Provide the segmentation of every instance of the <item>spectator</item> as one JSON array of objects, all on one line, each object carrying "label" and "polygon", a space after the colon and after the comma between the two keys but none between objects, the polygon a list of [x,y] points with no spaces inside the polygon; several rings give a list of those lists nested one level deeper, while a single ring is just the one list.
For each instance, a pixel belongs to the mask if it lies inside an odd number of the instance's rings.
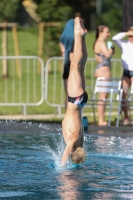
[{"label": "spectator", "polygon": [[[121,56],[123,69],[122,84],[123,90],[124,88],[123,95],[123,99],[126,100],[127,95],[128,91],[130,87],[133,82],[133,27],[132,27],[126,32],[121,32],[115,35],[112,39],[116,44],[122,51],[122,55]],[[122,109],[124,113],[124,116],[123,125],[133,124],[132,120],[131,122],[128,115],[128,108],[127,103],[126,101],[121,104],[123,104]],[[128,36],[128,39],[123,40],[124,36],[125,37]]]},{"label": "spectator", "polygon": [[64,64],[63,74],[64,86],[66,94],[65,107],[66,109],[67,107],[67,102],[68,98],[67,89],[67,85],[69,73],[70,65],[70,61],[72,57],[73,48],[74,38],[74,19],[70,19],[66,24],[64,29],[59,40],[60,49],[62,54],[62,57],[63,55],[65,59]]},{"label": "spectator", "polygon": [[[110,31],[108,27],[105,25],[100,25],[102,26],[98,26],[96,32],[96,37],[93,48],[94,50],[96,60],[98,64],[95,70],[95,74],[94,74],[96,78],[100,77],[111,78],[111,64],[110,59],[111,57],[114,53],[114,48],[113,43],[109,42],[109,46],[110,45],[108,48],[105,42],[109,36],[110,35]],[[101,101],[98,105],[98,117],[99,117],[98,121],[98,125],[101,126],[107,126],[107,123],[104,118],[105,108],[105,101]],[[108,94],[106,93],[100,93],[99,96],[99,100],[101,100],[106,99]]]}]

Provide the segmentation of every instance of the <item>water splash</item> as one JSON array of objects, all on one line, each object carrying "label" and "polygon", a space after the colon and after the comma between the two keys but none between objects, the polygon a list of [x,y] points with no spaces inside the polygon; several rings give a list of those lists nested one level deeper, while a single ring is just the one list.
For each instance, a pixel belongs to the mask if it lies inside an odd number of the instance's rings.
[{"label": "water splash", "polygon": [[50,155],[49,159],[52,160],[52,163],[49,164],[49,167],[54,168],[56,170],[62,170],[66,169],[64,170],[68,169],[79,168],[79,165],[72,163],[71,160],[68,161],[66,166],[61,166],[61,160],[63,153],[64,150],[66,146],[66,144],[65,144],[63,139],[62,136],[59,135],[60,137],[58,141],[57,138],[52,137],[54,138],[52,138],[54,146],[49,144],[45,144],[44,148],[43,146],[44,149],[47,153],[48,154]]}]

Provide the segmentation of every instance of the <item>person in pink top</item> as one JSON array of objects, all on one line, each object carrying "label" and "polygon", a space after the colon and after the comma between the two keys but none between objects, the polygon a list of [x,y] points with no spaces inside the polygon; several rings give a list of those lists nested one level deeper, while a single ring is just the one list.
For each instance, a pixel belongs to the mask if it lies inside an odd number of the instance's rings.
[{"label": "person in pink top", "polygon": [[[126,32],[121,32],[115,35],[112,39],[116,44],[122,51],[122,55],[121,56],[123,69],[122,84],[123,90],[124,88],[123,95],[123,99],[126,100],[127,97],[128,91],[131,86],[131,85],[133,82],[133,27],[132,27]],[[123,101],[122,105],[123,103],[122,109],[124,113],[124,116],[123,125],[133,124],[133,121],[130,120],[128,113],[128,109],[127,102],[125,101],[125,102]],[[124,40],[125,37],[127,37],[129,38]]]}]

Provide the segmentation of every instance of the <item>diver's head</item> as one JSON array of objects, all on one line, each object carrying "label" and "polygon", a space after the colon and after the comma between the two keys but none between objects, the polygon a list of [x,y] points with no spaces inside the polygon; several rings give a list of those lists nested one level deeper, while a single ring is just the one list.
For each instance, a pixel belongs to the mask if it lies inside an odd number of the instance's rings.
[{"label": "diver's head", "polygon": [[71,155],[71,159],[73,163],[78,164],[85,162],[86,158],[86,154],[85,150],[81,147],[77,147],[73,153]]}]

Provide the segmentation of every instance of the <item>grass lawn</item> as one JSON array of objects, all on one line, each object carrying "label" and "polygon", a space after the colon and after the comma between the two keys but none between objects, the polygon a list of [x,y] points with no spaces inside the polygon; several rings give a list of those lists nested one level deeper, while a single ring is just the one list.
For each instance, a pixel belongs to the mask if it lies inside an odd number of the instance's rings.
[{"label": "grass lawn", "polygon": [[[18,34],[19,48],[20,55],[38,55],[38,28],[22,28],[17,31]],[[91,58],[95,57],[94,56],[93,49],[93,45],[95,38],[95,32],[88,32],[86,36],[86,41],[88,52],[88,56]],[[14,48],[13,37],[11,29],[10,31],[9,29],[7,33],[8,45],[8,55],[15,55]],[[115,53],[113,57],[114,58],[120,58],[121,52],[121,51],[116,45],[115,47]],[[111,40],[111,37],[117,33],[114,31],[112,31],[110,36],[108,40],[112,41]],[[2,45],[2,31],[0,31],[0,42]],[[0,55],[2,55],[2,48],[0,48]],[[44,31],[44,38],[45,36],[45,29]],[[45,52],[42,53],[45,55]]]},{"label": "grass lawn", "polygon": [[[31,55],[38,55],[38,28],[28,28],[22,29],[22,28],[18,30],[18,31],[19,51],[21,56],[22,55],[28,56]],[[30,114],[37,114],[54,113],[55,109],[49,106],[44,102],[44,103],[39,106],[35,107],[28,107],[27,109],[27,113]],[[93,58],[94,58],[93,48],[93,44],[95,39],[95,33],[93,32],[88,32],[86,38],[87,47],[88,51],[88,57]],[[21,114],[22,112],[22,108],[20,107],[14,107],[10,106],[12,107],[0,107],[0,113],[1,115],[6,114]],[[8,44],[8,55],[15,55],[14,50],[14,46],[12,32],[11,30],[8,30],[7,34]],[[1,94],[0,101],[3,102],[4,85],[5,80],[1,78],[1,86],[0,90]],[[10,77],[11,78],[7,79],[8,83],[8,90],[9,94],[10,94],[12,89],[11,84],[12,79],[13,75],[10,71]],[[120,58],[121,52],[120,50],[117,46],[113,58]],[[57,88],[60,88],[61,82],[61,75],[60,71],[57,75]],[[49,91],[49,96],[50,96],[51,92],[53,89],[52,84],[50,84]],[[16,83],[16,87],[18,86],[19,80],[15,74]],[[50,78],[49,78],[52,83],[53,78],[53,74],[51,73],[49,74]],[[109,39],[110,41],[112,36],[117,33],[113,30]],[[0,42],[2,45],[2,31],[0,31]],[[2,76],[2,66],[0,62],[0,76]],[[0,48],[0,55],[2,55],[2,48]],[[14,97],[17,98],[18,94],[17,92]],[[25,82],[25,77],[23,77],[23,82]],[[87,77],[90,77],[90,74],[87,74]],[[23,84],[23,88],[27,87]],[[36,76],[38,76],[38,80],[40,79],[39,75]],[[40,84],[39,80],[38,82],[38,86]],[[38,96],[40,92],[38,89]],[[45,36],[45,31],[44,33],[44,38]],[[26,72],[25,75],[23,76],[26,76]],[[9,95],[9,100],[10,98],[10,96]],[[45,54],[45,52],[42,53]],[[53,97],[49,97],[50,98],[52,98]],[[58,90],[57,93],[58,95]],[[32,91],[31,94],[32,96]]]}]

